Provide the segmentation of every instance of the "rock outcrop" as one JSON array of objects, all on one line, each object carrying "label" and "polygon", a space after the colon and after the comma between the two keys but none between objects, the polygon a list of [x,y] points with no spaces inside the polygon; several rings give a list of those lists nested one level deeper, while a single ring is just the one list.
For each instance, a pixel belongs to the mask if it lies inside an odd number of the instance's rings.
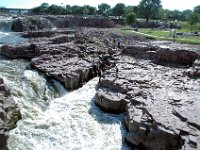
[{"label": "rock outcrop", "polygon": [[[129,131],[126,140],[134,147],[151,150],[168,149],[178,149],[181,147],[187,149],[197,149],[197,140],[200,136],[200,132],[199,128],[200,124],[200,112],[198,109],[200,106],[199,96],[198,96],[200,81],[195,79],[190,79],[182,73],[187,69],[184,67],[174,67],[174,65],[170,66],[171,58],[167,59],[168,66],[163,66],[154,63],[150,60],[138,59],[138,53],[140,53],[144,56],[148,49],[144,47],[140,47],[141,51],[136,53],[135,50],[130,54],[130,49],[127,51],[123,49],[122,53],[128,52],[117,59],[116,61],[118,73],[115,68],[108,69],[102,76],[96,96],[96,104],[104,110],[108,112],[117,113],[126,112],[126,124]],[[181,63],[178,58],[171,62]],[[189,62],[193,62],[193,56],[190,61],[186,58]],[[170,55],[166,57],[174,57]],[[190,53],[190,51],[186,52],[183,53]],[[182,57],[181,53],[179,57]],[[189,54],[184,56],[190,56]],[[151,57],[145,57],[149,59]]]},{"label": "rock outcrop", "polygon": [[44,18],[40,17],[26,17],[24,18],[16,18],[13,22],[11,28],[12,31],[17,32],[30,31],[34,31],[46,29],[50,29],[54,27],[54,25],[48,20]]},{"label": "rock outcrop", "polygon": [[76,89],[80,87],[85,83],[91,79],[96,76],[95,71],[92,67],[92,61],[89,61],[89,58],[83,58],[85,59],[78,57],[70,57],[70,55],[64,54],[60,54],[56,55],[52,55],[54,56],[48,55],[44,55],[38,58],[33,59],[31,63],[32,66],[36,68],[40,71],[45,73],[46,75],[55,79],[58,81],[60,81],[67,89],[72,90]]},{"label": "rock outcrop", "polygon": [[36,56],[39,56],[39,51],[37,50],[37,46],[35,44],[25,43],[21,45],[3,45],[1,48],[1,49],[0,53],[5,56],[12,58],[28,58],[28,59],[32,58]]},{"label": "rock outcrop", "polygon": [[60,16],[59,18],[59,16],[55,18],[54,16],[46,16],[48,17],[44,17],[49,20],[58,28],[75,27],[73,26],[77,27],[81,26],[84,27],[88,27],[105,28],[113,28],[115,26],[113,22],[110,20],[106,18],[98,17],[86,17],[70,16]]},{"label": "rock outcrop", "polygon": [[163,64],[163,65],[174,64],[189,66],[192,66],[196,59],[199,58],[199,54],[197,50],[195,49],[181,47],[180,49],[179,47],[165,48],[157,46],[149,45],[145,44],[141,45],[142,44],[136,44],[138,45],[129,46],[125,47],[122,52],[122,54],[133,56],[134,58],[145,59],[149,59],[156,63]]},{"label": "rock outcrop", "polygon": [[35,17],[31,17],[17,18],[14,20],[12,25],[11,30],[17,32],[30,31],[34,31],[48,29],[58,28],[77,27],[81,27],[79,26],[85,27],[89,27],[108,28],[112,28],[114,27],[114,23],[110,20],[106,18],[94,17],[82,17],[64,16],[33,16]]},{"label": "rock outcrop", "polygon": [[9,135],[9,130],[13,129],[16,125],[16,123],[20,118],[21,120],[21,114],[19,109],[17,105],[13,99],[10,95],[9,91],[6,88],[4,82],[2,78],[0,78],[0,149],[3,150],[7,150],[7,142]]},{"label": "rock outcrop", "polygon": [[[40,31],[24,32],[23,37],[29,38],[29,41],[15,45],[4,45],[1,47],[0,54],[13,58],[22,58],[31,59],[31,66],[41,71],[49,77],[51,77],[59,81],[64,84],[66,88],[71,90],[76,89],[82,86],[86,82],[92,78],[97,75],[97,70],[94,66],[96,65],[100,55],[105,54],[108,50],[108,49],[103,42],[99,41],[99,46],[97,47],[94,38],[99,36],[105,36],[106,32],[91,30],[90,34],[85,33],[86,27],[85,29],[81,29],[75,32],[74,30],[67,30],[45,31]],[[107,31],[110,32],[110,30]]]},{"label": "rock outcrop", "polygon": [[4,55],[11,58],[22,58],[29,59],[45,54],[58,54],[66,51],[67,49],[68,51],[68,46],[62,45],[59,44],[71,42],[75,40],[75,34],[74,36],[75,31],[73,30],[60,30],[58,31],[41,31],[25,32],[22,36],[27,38],[31,38],[30,41],[25,42],[18,44],[8,45],[4,45],[1,47],[0,54]]},{"label": "rock outcrop", "polygon": [[186,65],[192,66],[192,65],[197,58],[199,57],[198,53],[193,50],[192,50],[185,48],[180,49],[180,48],[171,49],[167,48],[160,48],[159,50],[152,54],[155,54],[151,56],[153,57],[151,58],[155,61],[156,61],[160,63],[173,63],[177,64]]}]

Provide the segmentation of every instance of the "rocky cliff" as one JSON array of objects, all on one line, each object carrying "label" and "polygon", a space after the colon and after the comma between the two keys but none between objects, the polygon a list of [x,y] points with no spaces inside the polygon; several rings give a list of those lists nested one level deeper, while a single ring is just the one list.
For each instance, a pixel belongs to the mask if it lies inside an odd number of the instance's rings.
[{"label": "rocky cliff", "polygon": [[65,16],[35,16],[33,17],[29,17],[17,18],[13,21],[12,25],[11,30],[17,32],[30,31],[34,31],[48,29],[58,28],[77,27],[81,27],[79,26],[85,27],[89,27],[108,28],[112,28],[114,27],[114,23],[110,20],[106,18],[94,17],[83,17]]}]

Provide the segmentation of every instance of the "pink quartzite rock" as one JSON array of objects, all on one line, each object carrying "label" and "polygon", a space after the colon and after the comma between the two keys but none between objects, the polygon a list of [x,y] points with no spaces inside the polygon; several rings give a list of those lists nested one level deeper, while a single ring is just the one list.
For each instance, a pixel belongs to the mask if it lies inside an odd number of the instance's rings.
[{"label": "pink quartzite rock", "polygon": [[32,66],[45,73],[47,76],[52,77],[64,84],[67,89],[71,89],[71,90],[79,88],[84,83],[95,76],[95,74],[93,74],[92,65],[93,64],[89,61],[85,60],[81,58],[75,57],[68,57],[68,55],[58,54],[60,55],[52,55],[54,56],[48,55],[44,55],[39,58],[36,58],[32,60]]},{"label": "pink quartzite rock", "polygon": [[188,147],[185,149],[195,149],[197,146],[197,139],[200,135],[200,110],[199,112],[200,104],[199,94],[200,84],[199,80],[189,78],[182,73],[187,69],[182,68],[168,67],[155,64],[147,60],[138,60],[129,56],[122,56],[116,61],[119,72],[117,73],[113,67],[105,72],[99,85],[99,89],[96,95],[96,103],[104,110],[108,112],[121,113],[126,109],[126,124],[129,131],[126,140],[133,145],[140,148],[142,146],[149,150],[173,149],[177,149],[181,147]]}]

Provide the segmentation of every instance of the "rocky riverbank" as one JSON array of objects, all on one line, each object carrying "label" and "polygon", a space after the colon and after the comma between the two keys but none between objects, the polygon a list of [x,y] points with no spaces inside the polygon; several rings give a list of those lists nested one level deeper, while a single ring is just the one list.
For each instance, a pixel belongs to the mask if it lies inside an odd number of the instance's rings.
[{"label": "rocky riverbank", "polygon": [[[200,110],[199,112],[200,103],[198,94],[200,87],[198,76],[194,73],[198,71],[199,66],[198,60],[199,56],[198,49],[182,47],[164,47],[157,45],[147,43],[145,39],[133,36],[126,36],[116,33],[111,29],[83,28],[78,28],[73,30],[43,31],[31,31],[23,33],[23,36],[29,38],[28,42],[15,45],[4,45],[1,49],[0,53],[12,58],[24,58],[31,59],[31,66],[41,71],[49,77],[53,78],[61,82],[67,88],[71,90],[79,88],[86,82],[97,75],[96,67],[99,62],[99,57],[110,55],[112,57],[111,64],[117,64],[113,65],[104,66],[105,71],[102,73],[96,96],[96,104],[107,112],[116,113],[121,113],[126,112],[125,122],[128,129],[126,140],[133,147],[150,150],[165,149],[196,149],[198,144],[197,142],[200,135]],[[119,48],[113,40],[119,38],[122,42]]]},{"label": "rocky riverbank", "polygon": [[126,140],[136,147],[145,148],[149,150],[164,149],[177,149],[181,148],[190,149],[197,149],[197,140],[200,134],[200,122],[198,122],[200,116],[199,105],[200,107],[198,92],[199,94],[199,86],[200,80],[196,78],[191,78],[185,73],[192,64],[194,70],[194,65],[198,64],[197,59],[199,55],[197,51],[186,48],[174,48],[174,49],[154,47],[155,46],[149,47],[144,45],[140,46],[136,45],[136,46],[124,48],[117,61],[118,72],[113,68],[105,72],[103,76],[96,95],[96,103],[104,110],[108,112],[117,113],[126,112],[126,116],[125,120],[129,131]]}]

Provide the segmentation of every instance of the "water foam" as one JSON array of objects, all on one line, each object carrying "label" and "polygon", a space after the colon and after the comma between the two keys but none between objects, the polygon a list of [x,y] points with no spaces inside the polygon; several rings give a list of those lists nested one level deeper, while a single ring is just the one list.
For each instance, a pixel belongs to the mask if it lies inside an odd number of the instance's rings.
[{"label": "water foam", "polygon": [[66,93],[63,97],[52,100],[47,110],[42,113],[37,117],[33,120],[28,118],[24,120],[19,121],[18,127],[11,132],[11,136],[9,142],[10,149],[21,149],[40,150],[44,149],[53,150],[57,149],[60,150],[71,150],[75,149],[80,150],[117,150],[126,149],[122,142],[123,140],[122,135],[124,135],[124,129],[122,125],[122,116],[113,115],[102,112],[94,103],[94,98],[96,90],[96,85],[99,79],[95,78],[81,88],[72,92]]}]

